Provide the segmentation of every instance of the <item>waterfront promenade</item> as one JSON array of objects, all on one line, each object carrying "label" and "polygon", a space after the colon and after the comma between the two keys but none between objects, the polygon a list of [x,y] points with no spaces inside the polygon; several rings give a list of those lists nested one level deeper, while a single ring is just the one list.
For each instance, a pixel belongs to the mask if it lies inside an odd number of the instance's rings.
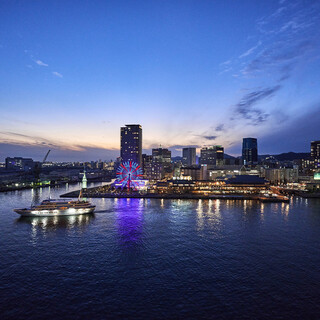
[{"label": "waterfront promenade", "polygon": [[[83,191],[83,197],[92,198],[126,198],[149,199],[184,199],[188,200],[211,199],[234,200],[258,200],[264,202],[289,202],[289,198],[281,195],[274,195],[271,197],[267,197],[262,195],[254,194],[210,194],[180,193],[182,194],[174,193],[145,193],[131,192],[124,193],[100,192],[98,191],[99,187],[97,188],[91,188]],[[79,197],[80,190],[76,190],[68,193],[63,194],[59,197],[70,198],[75,198]]]}]

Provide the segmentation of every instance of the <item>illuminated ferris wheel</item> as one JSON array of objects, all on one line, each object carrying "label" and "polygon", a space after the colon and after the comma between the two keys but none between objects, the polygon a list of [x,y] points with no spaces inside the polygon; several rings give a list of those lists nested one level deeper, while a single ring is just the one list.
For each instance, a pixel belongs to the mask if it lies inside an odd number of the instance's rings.
[{"label": "illuminated ferris wheel", "polygon": [[128,189],[133,188],[131,189],[135,189],[137,188],[139,184],[138,184],[137,180],[140,180],[142,176],[142,170],[140,166],[136,163],[131,161],[126,161],[128,162],[121,163],[117,170],[117,179],[120,184],[121,182],[122,188],[127,187]]}]

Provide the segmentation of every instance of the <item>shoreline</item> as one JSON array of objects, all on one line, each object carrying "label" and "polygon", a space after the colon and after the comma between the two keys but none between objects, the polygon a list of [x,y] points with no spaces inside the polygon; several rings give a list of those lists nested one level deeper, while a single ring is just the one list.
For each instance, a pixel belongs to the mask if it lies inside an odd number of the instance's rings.
[{"label": "shoreline", "polygon": [[[286,198],[282,197],[276,198],[268,198],[257,195],[225,195],[221,194],[217,195],[207,195],[185,194],[154,194],[150,193],[144,194],[108,194],[104,193],[98,194],[88,194],[84,192],[83,197],[88,198],[110,198],[114,199],[116,198],[153,199],[172,199],[198,200],[202,199],[207,200],[213,199],[211,200],[256,200],[264,202],[289,202],[290,200]],[[61,198],[78,198],[79,194],[79,191],[75,191],[60,195]]]}]

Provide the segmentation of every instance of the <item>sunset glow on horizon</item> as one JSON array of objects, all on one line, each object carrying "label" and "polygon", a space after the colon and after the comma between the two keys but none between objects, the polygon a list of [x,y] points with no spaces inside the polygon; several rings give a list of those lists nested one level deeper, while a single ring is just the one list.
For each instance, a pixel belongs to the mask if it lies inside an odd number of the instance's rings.
[{"label": "sunset glow on horizon", "polygon": [[258,138],[259,154],[310,151],[310,141],[320,139],[320,92],[319,88],[320,66],[319,52],[320,38],[320,1],[232,1],[223,2],[214,1],[110,1],[82,2],[75,5],[61,1],[48,2],[2,1],[0,5],[0,56],[2,63],[0,74],[1,113],[0,122],[0,162],[8,156],[28,156],[41,160],[48,149],[52,149],[51,160],[75,160],[114,159],[119,156],[120,142],[120,127],[129,123],[139,123],[143,129],[143,149],[147,152],[160,145],[173,151],[173,156],[180,155],[183,146],[196,146],[223,145],[227,154],[240,155],[242,137],[252,136]]}]

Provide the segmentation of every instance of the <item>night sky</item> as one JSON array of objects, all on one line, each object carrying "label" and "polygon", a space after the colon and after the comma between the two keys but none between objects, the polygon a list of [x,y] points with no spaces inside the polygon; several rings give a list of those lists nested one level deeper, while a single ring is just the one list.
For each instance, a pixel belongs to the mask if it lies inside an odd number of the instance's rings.
[{"label": "night sky", "polygon": [[258,137],[259,154],[310,151],[310,141],[320,139],[320,1],[271,0],[197,1],[180,0],[134,1],[24,1],[2,0],[0,4],[0,162],[7,156],[26,156],[41,160],[48,149],[52,150],[48,160],[109,160],[119,156],[121,126],[131,123],[141,124],[143,128],[143,146],[146,151],[159,146],[170,147],[174,155],[180,155],[182,146],[207,146],[217,144],[224,145],[226,153],[239,156],[243,137]]}]

